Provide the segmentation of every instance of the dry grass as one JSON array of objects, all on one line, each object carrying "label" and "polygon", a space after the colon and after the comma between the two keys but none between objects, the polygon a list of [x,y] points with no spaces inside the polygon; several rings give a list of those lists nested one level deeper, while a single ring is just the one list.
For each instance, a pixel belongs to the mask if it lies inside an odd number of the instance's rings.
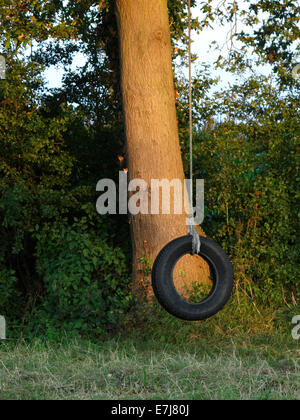
[{"label": "dry grass", "polygon": [[58,400],[123,399],[195,399],[199,400],[232,399],[240,400],[259,399],[299,399],[299,365],[298,361],[299,351],[296,347],[279,351],[277,347],[255,346],[246,343],[242,346],[234,344],[212,349],[175,347],[159,345],[152,342],[142,345],[131,340],[119,342],[114,340],[97,345],[79,341],[65,342],[58,345],[35,342],[30,344],[22,343],[14,344],[1,342],[0,347],[0,399],[25,399],[29,400],[44,399]]}]

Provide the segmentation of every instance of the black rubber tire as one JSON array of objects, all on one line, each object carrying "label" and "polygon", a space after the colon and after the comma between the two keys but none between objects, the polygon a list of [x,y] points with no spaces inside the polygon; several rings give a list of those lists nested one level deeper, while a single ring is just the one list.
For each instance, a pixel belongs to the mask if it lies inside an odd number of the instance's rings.
[{"label": "black rubber tire", "polygon": [[213,316],[222,309],[227,302],[231,295],[233,287],[233,271],[232,266],[227,256],[220,246],[208,238],[200,237],[201,241],[201,248],[199,254],[209,265],[213,280],[213,286],[211,292],[205,299],[198,303],[191,303],[185,300],[177,291],[173,282],[173,272],[176,262],[185,255],[192,253],[192,237],[189,235],[176,239],[169,243],[161,250],[156,259],[152,271],[152,284],[155,295],[159,302],[168,312],[176,317],[186,320],[192,321],[203,320]]}]

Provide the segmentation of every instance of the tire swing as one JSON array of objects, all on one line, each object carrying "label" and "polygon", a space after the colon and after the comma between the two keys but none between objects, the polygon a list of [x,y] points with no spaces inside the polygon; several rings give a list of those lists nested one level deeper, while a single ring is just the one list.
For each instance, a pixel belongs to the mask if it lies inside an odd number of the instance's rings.
[{"label": "tire swing", "polygon": [[[213,316],[224,307],[231,295],[233,287],[233,269],[228,257],[219,245],[206,237],[199,236],[194,228],[192,182],[193,169],[192,156],[192,130],[193,126],[192,121],[192,78],[191,67],[192,63],[191,54],[191,9],[190,0],[188,0],[189,16],[189,88],[190,128],[190,186],[189,190],[191,211],[189,219],[188,235],[176,239],[167,244],[159,253],[154,263],[152,271],[152,284],[155,295],[162,307],[171,314],[176,317],[185,320],[194,321],[203,320]],[[188,255],[198,255],[204,259],[208,265],[213,285],[208,295],[202,300],[196,303],[185,300],[178,292],[175,287],[173,279],[174,266],[183,256]]]}]

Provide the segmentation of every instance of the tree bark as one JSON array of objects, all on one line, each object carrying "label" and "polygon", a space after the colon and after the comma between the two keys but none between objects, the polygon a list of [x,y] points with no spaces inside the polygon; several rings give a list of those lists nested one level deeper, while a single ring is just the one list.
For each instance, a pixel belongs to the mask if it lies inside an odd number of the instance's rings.
[{"label": "tree bark", "polygon": [[[171,43],[167,4],[167,0],[116,0],[116,10],[119,29],[121,70],[121,81],[127,145],[129,175],[130,179],[144,179],[150,187],[152,179],[180,179],[184,183],[184,174],[180,148],[175,103],[174,77],[172,68]],[[187,234],[186,213],[178,215],[173,213],[166,215],[141,215],[131,216],[130,220],[132,232],[133,260],[133,291],[140,294],[143,287],[151,295],[153,290],[149,285],[149,274],[145,268],[145,262],[139,261],[143,256],[152,264],[160,250],[170,241],[176,238]],[[208,270],[206,264],[201,261],[187,261],[189,257],[184,257],[187,263],[183,264],[183,272],[189,271],[189,279],[206,281],[208,277]]]}]

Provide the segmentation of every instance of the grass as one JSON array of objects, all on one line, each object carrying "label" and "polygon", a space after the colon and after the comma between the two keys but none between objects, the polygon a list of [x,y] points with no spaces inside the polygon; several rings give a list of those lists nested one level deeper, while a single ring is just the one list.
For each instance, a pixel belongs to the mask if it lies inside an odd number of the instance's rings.
[{"label": "grass", "polygon": [[72,340],[64,339],[60,344],[36,340],[29,342],[0,342],[0,400],[37,400],[41,399],[60,400],[171,399],[222,400],[226,399],[245,400],[285,400],[300,399],[299,376],[299,350],[297,341],[274,335],[265,336],[243,337],[233,340],[228,337],[226,340],[205,339],[193,344],[163,344],[156,340],[145,341],[132,338],[123,338],[94,343],[82,340]]},{"label": "grass", "polygon": [[[300,307],[278,311],[270,307],[263,307],[255,304],[241,305],[234,299],[222,311],[212,318],[205,321],[189,323],[172,317],[157,304],[150,308],[138,307],[122,328],[122,333],[115,333],[105,339],[96,338],[92,340],[70,338],[67,334],[62,340],[58,330],[45,331],[43,338],[24,339],[20,341],[0,341],[0,400],[44,400],[116,400],[120,399],[149,400],[161,399],[170,400],[182,399],[193,400],[300,400],[300,340],[293,340],[291,334],[293,316],[299,312]],[[17,336],[17,330],[10,330],[10,337]]]}]

